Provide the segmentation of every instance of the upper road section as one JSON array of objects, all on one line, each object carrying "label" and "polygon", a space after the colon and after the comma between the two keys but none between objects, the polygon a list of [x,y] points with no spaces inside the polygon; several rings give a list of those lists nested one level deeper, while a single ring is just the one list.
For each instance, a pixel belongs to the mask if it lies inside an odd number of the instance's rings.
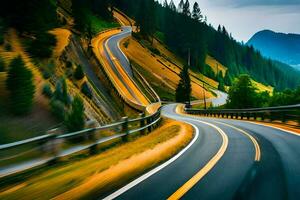
[{"label": "upper road section", "polygon": [[144,111],[146,107],[150,104],[150,102],[137,85],[134,81],[132,77],[132,71],[128,60],[122,52],[119,47],[119,41],[126,37],[130,36],[131,32],[131,27],[123,27],[120,29],[115,29],[104,32],[93,38],[92,42],[93,50],[97,58],[100,62],[109,78],[118,92],[127,104],[134,108],[139,110]]}]

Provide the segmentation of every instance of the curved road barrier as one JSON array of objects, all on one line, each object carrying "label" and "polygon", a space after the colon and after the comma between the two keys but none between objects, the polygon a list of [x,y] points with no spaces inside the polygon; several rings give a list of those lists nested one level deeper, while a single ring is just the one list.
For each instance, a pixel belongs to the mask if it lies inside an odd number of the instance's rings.
[{"label": "curved road barrier", "polygon": [[259,119],[263,121],[268,118],[271,121],[279,120],[283,122],[292,121],[298,122],[299,126],[300,124],[300,104],[296,104],[298,105],[293,105],[274,107],[259,108],[243,109],[197,109],[185,108],[185,112],[188,114],[194,114],[203,116],[214,117],[218,117],[236,119],[242,119],[246,118],[248,120],[252,119],[255,120]]},{"label": "curved road barrier", "polygon": [[[59,135],[55,134],[49,134],[12,143],[0,145],[0,178],[52,162],[57,162],[59,158],[65,157],[86,150],[91,154],[95,153],[98,145],[104,144],[110,142],[120,139],[126,141],[129,136],[140,132],[142,134],[149,132],[154,128],[157,127],[161,119],[161,112],[159,108],[155,113],[148,116],[141,115],[141,117],[134,119],[123,118],[123,121],[103,126],[85,129],[81,131]],[[110,136],[103,136],[107,131]]]},{"label": "curved road barrier", "polygon": [[162,115],[169,118],[191,124],[196,129],[196,135],[192,143],[185,148],[185,151],[176,156],[174,160],[168,161],[148,172],[112,193],[105,199],[177,199],[181,198],[188,199],[241,199],[251,197],[258,199],[297,199],[300,194],[298,187],[300,183],[300,170],[299,166],[300,160],[300,137],[292,134],[288,132],[243,121],[211,118],[176,113],[176,105],[167,105],[162,108]]}]

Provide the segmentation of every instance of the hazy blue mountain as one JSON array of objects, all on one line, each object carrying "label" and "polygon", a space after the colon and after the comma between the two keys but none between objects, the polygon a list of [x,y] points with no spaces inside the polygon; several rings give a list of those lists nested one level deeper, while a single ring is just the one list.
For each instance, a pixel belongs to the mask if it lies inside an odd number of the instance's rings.
[{"label": "hazy blue mountain", "polygon": [[264,30],[259,32],[258,32],[252,36],[252,38],[246,43],[249,45],[253,45],[254,48],[258,50],[265,56],[283,62],[292,66],[294,66],[300,69],[300,35],[298,34],[291,34],[279,33],[268,30]]}]

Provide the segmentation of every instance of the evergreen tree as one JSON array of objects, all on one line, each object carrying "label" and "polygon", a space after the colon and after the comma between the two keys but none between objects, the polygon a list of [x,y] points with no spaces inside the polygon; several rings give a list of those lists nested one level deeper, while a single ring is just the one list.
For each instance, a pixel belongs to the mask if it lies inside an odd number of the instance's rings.
[{"label": "evergreen tree", "polygon": [[225,91],[225,88],[224,81],[222,80],[219,81],[218,90],[223,91]]},{"label": "evergreen tree", "polygon": [[232,82],[228,71],[227,71],[224,78],[224,82],[227,86],[231,86]]},{"label": "evergreen tree", "polygon": [[98,15],[107,20],[110,20],[112,17],[112,13],[111,4],[112,4],[111,0],[93,0],[92,7],[91,5],[93,12],[94,10],[94,13]]},{"label": "evergreen tree", "polygon": [[177,11],[180,13],[184,12],[183,11],[183,9],[185,2],[184,4],[184,0],[180,0],[180,4],[179,2]]},{"label": "evergreen tree", "polygon": [[35,91],[35,87],[33,81],[33,76],[30,70],[27,69],[21,57],[17,57],[11,61],[11,63],[9,66],[8,77],[6,82],[6,86],[10,94],[10,98],[11,110],[13,114],[18,115],[23,115],[28,113],[31,109],[33,104],[33,100]]},{"label": "evergreen tree", "polygon": [[87,28],[87,26],[85,25],[89,24],[89,19],[87,15],[87,14],[89,11],[90,7],[89,1],[83,0],[72,0],[72,15],[74,19],[75,24],[75,28],[80,31],[85,32]]},{"label": "evergreen tree", "polygon": [[76,69],[75,70],[74,75],[75,79],[80,80],[83,78],[84,78],[84,73],[81,65],[77,65]]},{"label": "evergreen tree", "polygon": [[56,100],[62,102],[63,104],[68,106],[70,103],[70,97],[68,93],[68,90],[65,78],[61,78],[61,80],[60,80],[56,83],[56,87],[54,92],[53,95],[54,100]]},{"label": "evergreen tree", "polygon": [[149,0],[145,1],[140,1],[139,8],[140,8],[136,19],[136,22],[139,28],[139,31],[142,36],[148,39],[148,37],[153,37],[153,35],[155,32],[155,4],[154,0]]},{"label": "evergreen tree", "polygon": [[66,119],[65,123],[68,130],[68,131],[72,132],[82,130],[84,127],[85,122],[84,121],[84,106],[82,100],[79,96],[76,96],[72,102],[70,111],[66,117]]},{"label": "evergreen tree", "polygon": [[186,1],[183,6],[183,11],[181,12],[185,15],[190,17],[191,15],[190,9],[190,5],[189,0],[186,0]]},{"label": "evergreen tree", "polygon": [[227,107],[232,108],[236,108],[240,109],[245,108],[251,108],[256,107],[258,102],[256,100],[257,96],[256,93],[256,89],[252,84],[251,79],[249,75],[240,75],[234,82],[232,86],[230,87],[228,95]]},{"label": "evergreen tree", "polygon": [[203,16],[200,9],[199,5],[196,1],[193,6],[192,17],[194,20],[202,22],[201,21],[203,20]]},{"label": "evergreen tree", "polygon": [[168,8],[169,6],[167,0],[164,0],[163,7]]},{"label": "evergreen tree", "polygon": [[5,70],[5,64],[2,58],[0,56],[0,72],[4,72]]},{"label": "evergreen tree", "polygon": [[171,10],[175,12],[176,11],[176,7],[173,1],[174,0],[171,0],[169,4],[170,11]]},{"label": "evergreen tree", "polygon": [[186,102],[190,102],[191,90],[191,85],[190,78],[188,70],[189,69],[187,65],[185,65],[182,70],[179,76],[180,76],[180,80],[177,87],[176,92],[176,101],[179,102],[185,103]]}]

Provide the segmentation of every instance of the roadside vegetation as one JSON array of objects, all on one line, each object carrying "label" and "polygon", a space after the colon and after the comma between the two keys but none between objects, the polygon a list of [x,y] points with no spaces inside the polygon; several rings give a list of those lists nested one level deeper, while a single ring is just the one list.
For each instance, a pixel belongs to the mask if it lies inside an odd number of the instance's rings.
[{"label": "roadside vegetation", "polygon": [[289,89],[282,91],[274,91],[272,95],[268,91],[260,92],[255,86],[249,75],[240,75],[233,83],[229,90],[228,95],[228,100],[226,106],[228,108],[252,108],[263,107],[278,106],[298,104],[300,103],[300,86],[294,90]]},{"label": "roadside vegetation", "polygon": [[3,182],[0,191],[0,199],[44,199],[47,193],[47,198],[68,199],[77,197],[88,199],[102,196],[110,192],[159,164],[172,156],[189,143],[193,136],[193,130],[191,126],[174,121],[167,120],[163,122],[161,127],[147,135],[133,140],[126,143],[122,143],[115,147],[104,151],[97,155],[87,158],[82,157],[50,169],[48,168],[37,171],[34,175],[30,175],[26,178],[19,179],[15,178],[13,182]]},{"label": "roadside vegetation", "polygon": [[179,76],[180,76],[180,80],[177,86],[176,91],[176,102],[179,102],[184,103],[189,102],[190,104],[191,88],[191,83],[189,74],[188,69],[189,69],[188,66],[184,66]]}]

